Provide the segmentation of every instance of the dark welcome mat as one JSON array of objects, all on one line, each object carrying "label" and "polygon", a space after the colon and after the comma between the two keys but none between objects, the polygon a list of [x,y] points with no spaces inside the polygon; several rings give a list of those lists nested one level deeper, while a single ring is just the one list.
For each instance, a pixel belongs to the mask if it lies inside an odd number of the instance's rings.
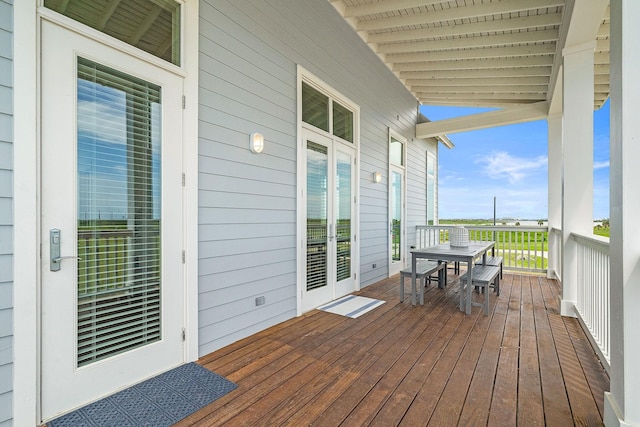
[{"label": "dark welcome mat", "polygon": [[152,426],[154,427],[169,426],[193,413],[236,388],[236,384],[194,363],[189,363],[157,376],[51,421],[47,425],[51,427],[78,427],[111,426],[126,427]]}]

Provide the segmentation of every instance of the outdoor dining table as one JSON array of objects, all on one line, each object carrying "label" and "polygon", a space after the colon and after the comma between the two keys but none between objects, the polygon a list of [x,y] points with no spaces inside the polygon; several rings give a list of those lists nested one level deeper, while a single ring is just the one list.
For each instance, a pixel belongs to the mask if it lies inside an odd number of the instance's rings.
[{"label": "outdoor dining table", "polygon": [[[449,242],[423,248],[419,248],[411,250],[412,256],[412,305],[416,305],[416,270],[417,260],[422,258],[445,261],[456,262],[467,262],[468,285],[465,293],[462,279],[460,282],[460,298],[459,309],[467,314],[471,314],[472,280],[472,267],[476,259],[482,256],[483,264],[486,262],[486,253],[494,247],[495,242],[491,241],[470,241],[468,246],[464,247],[451,246]],[[424,306],[424,293],[420,292],[420,304]]]}]

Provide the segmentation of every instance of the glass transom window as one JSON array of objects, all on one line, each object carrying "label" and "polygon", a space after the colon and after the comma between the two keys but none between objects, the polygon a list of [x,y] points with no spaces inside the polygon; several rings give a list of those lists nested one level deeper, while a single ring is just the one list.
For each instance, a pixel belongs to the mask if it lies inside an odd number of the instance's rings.
[{"label": "glass transom window", "polygon": [[391,136],[390,141],[390,162],[395,165],[400,166],[404,166],[404,144],[400,141]]},{"label": "glass transom window", "polygon": [[180,65],[180,5],[173,0],[128,0],[124,1],[106,0],[45,0],[44,5],[48,8],[70,18],[176,65]]},{"label": "glass transom window", "polygon": [[302,81],[302,121],[330,133],[337,137],[352,143],[354,142],[354,112],[339,103],[323,93],[310,86],[310,85]]}]

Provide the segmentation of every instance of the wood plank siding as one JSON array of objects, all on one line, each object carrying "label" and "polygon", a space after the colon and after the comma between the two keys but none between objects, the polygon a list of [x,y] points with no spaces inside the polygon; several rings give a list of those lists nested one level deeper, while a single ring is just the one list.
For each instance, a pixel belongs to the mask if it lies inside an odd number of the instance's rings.
[{"label": "wood plank siding", "polygon": [[501,284],[501,296],[492,294],[490,316],[485,316],[478,307],[468,317],[457,309],[457,276],[450,275],[446,291],[431,285],[426,291],[425,306],[411,307],[409,298],[399,303],[397,276],[379,282],[359,293],[365,296],[386,300],[386,304],[356,319],[352,319],[316,310],[272,327],[201,358],[199,363],[237,383],[239,388],[182,421],[178,426],[246,425],[389,426],[396,425],[535,426],[595,426],[602,425],[604,391],[608,390],[609,380],[576,320],[558,315],[558,283],[540,276],[506,273]]},{"label": "wood plank siding", "polygon": [[0,0],[0,426],[11,425],[13,416],[12,404],[13,399],[13,246],[13,110],[13,5],[11,1]]},{"label": "wood plank siding", "polygon": [[[297,163],[298,139],[297,116],[297,67],[301,66],[360,108],[360,154],[358,159],[360,227],[357,237],[360,253],[360,267],[357,277],[363,288],[388,276],[388,136],[390,128],[408,139],[410,159],[409,163],[410,195],[424,195],[408,201],[409,232],[425,222],[426,152],[438,149],[435,140],[415,140],[417,101],[344,20],[329,2],[312,0],[261,1],[202,0],[199,9],[199,194],[198,242],[199,296],[199,354],[203,355],[297,315]],[[265,151],[258,155],[251,153],[248,146],[249,134],[259,132],[265,136]],[[383,183],[373,184],[370,177],[375,170],[383,173]],[[265,296],[265,304],[256,308],[255,299],[259,296]]]}]

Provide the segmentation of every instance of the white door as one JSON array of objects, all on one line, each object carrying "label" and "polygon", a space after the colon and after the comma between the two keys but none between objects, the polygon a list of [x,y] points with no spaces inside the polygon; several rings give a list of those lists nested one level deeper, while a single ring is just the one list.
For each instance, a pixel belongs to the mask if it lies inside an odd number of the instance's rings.
[{"label": "white door", "polygon": [[404,268],[405,250],[406,245],[405,238],[404,209],[404,169],[400,167],[392,165],[390,166],[389,189],[389,259],[390,270],[389,273],[390,276],[398,273]]},{"label": "white door", "polygon": [[303,134],[306,163],[306,242],[306,280],[302,301],[303,311],[307,311],[355,290],[354,246],[356,225],[355,174],[355,150],[338,140],[304,129]]},{"label": "white door", "polygon": [[41,365],[42,419],[46,420],[175,366],[183,362],[184,289],[182,263],[182,78],[136,58],[43,20],[42,34],[41,223],[42,236]]}]

